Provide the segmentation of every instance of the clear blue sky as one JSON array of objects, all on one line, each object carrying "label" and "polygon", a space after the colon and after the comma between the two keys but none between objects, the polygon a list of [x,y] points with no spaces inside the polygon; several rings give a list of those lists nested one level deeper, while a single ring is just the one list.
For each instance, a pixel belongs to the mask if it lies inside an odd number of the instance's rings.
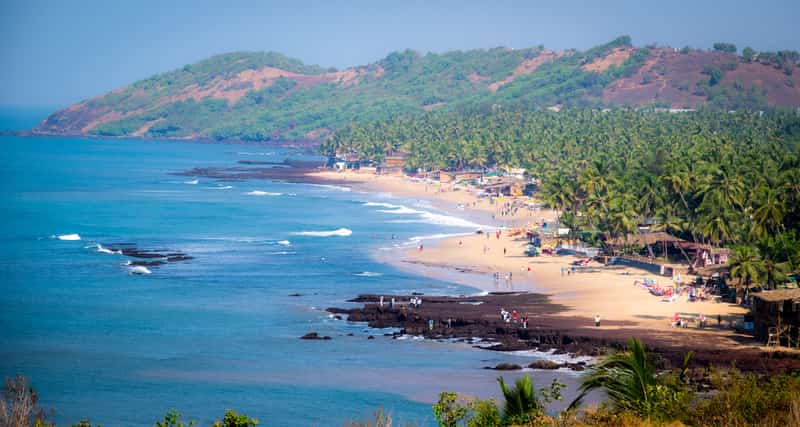
[{"label": "clear blue sky", "polygon": [[131,1],[113,0],[0,0],[0,105],[63,106],[91,97],[159,72],[170,70],[217,53],[241,50],[274,50],[310,63],[339,68],[373,62],[394,50],[410,48],[424,52],[501,46],[526,47],[542,44],[551,49],[575,48],[584,49],[628,33],[638,46],[650,43],[708,48],[716,41],[727,41],[761,50],[800,49],[800,0],[779,0],[575,1],[571,0],[523,1],[456,1],[376,0],[328,1],[146,0]]}]

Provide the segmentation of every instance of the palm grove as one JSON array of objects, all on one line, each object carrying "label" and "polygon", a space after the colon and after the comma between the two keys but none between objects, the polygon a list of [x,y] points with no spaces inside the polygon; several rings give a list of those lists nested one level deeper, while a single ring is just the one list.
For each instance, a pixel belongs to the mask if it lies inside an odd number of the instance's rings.
[{"label": "palm grove", "polygon": [[703,111],[677,114],[653,111],[620,109],[520,112],[504,112],[497,108],[486,114],[435,114],[368,123],[354,123],[340,130],[321,146],[324,154],[355,153],[367,160],[379,161],[389,152],[400,149],[408,151],[407,169],[424,170],[505,167],[523,167],[540,182],[540,198],[559,213],[561,224],[599,239],[636,232],[638,224],[647,224],[687,240],[732,248],[731,272],[745,288],[755,285],[772,288],[786,280],[788,274],[800,268],[800,243],[798,239],[800,184],[800,115],[793,111],[747,112]]}]

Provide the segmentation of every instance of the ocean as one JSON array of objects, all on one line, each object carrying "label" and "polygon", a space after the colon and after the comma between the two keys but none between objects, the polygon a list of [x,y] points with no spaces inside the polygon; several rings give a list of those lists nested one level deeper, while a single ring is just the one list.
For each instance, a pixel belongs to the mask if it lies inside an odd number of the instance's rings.
[{"label": "ocean", "polygon": [[[204,426],[223,416],[226,407],[249,414],[268,426],[334,426],[367,417],[381,408],[397,421],[433,426],[431,405],[440,391],[459,391],[483,397],[498,396],[497,372],[482,369],[499,363],[532,361],[532,356],[506,355],[454,343],[386,337],[381,330],[333,319],[324,308],[349,305],[346,301],[360,293],[474,294],[476,290],[452,281],[422,277],[377,261],[375,254],[414,246],[420,237],[473,232],[477,224],[441,211],[423,202],[333,186],[265,181],[227,181],[172,175],[196,167],[232,167],[242,160],[273,161],[315,159],[313,152],[262,145],[164,141],[4,136],[0,141],[0,376],[27,375],[58,425],[70,425],[85,417],[104,426],[150,426],[171,407]],[[134,259],[115,252],[117,247],[188,255],[192,259],[141,268],[126,264]],[[0,109],[0,129],[30,128],[41,116],[41,112]],[[537,372],[534,379],[542,386],[555,377],[574,387],[575,373]],[[332,337],[331,341],[306,341],[297,338],[311,331]]]}]

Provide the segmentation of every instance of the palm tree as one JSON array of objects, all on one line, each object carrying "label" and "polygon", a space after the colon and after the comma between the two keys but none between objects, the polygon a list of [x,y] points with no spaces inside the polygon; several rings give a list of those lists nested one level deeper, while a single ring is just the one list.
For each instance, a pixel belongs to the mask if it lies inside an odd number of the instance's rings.
[{"label": "palm tree", "polygon": [[764,267],[761,256],[757,248],[747,245],[741,245],[733,248],[729,264],[731,267],[731,278],[739,278],[739,285],[744,288],[745,293],[749,290],[750,284],[754,281],[760,280],[764,272]]},{"label": "palm tree", "polygon": [[758,238],[767,236],[770,232],[779,231],[783,228],[783,220],[786,209],[785,203],[783,199],[784,190],[780,188],[775,188],[765,185],[760,185],[756,190],[755,198],[758,205],[753,212],[752,219],[752,236]]},{"label": "palm tree", "polygon": [[632,338],[628,343],[628,351],[612,354],[591,368],[582,380],[578,395],[575,400],[571,403],[570,408],[578,407],[589,392],[599,389],[604,390],[613,405],[619,410],[631,411],[640,415],[650,415],[650,410],[653,406],[651,401],[657,384],[655,365],[649,360],[644,345],[638,339]]},{"label": "palm tree", "polygon": [[509,389],[505,383],[503,378],[499,376],[498,380],[500,387],[505,399],[505,405],[503,411],[503,418],[506,423],[522,420],[530,415],[541,414],[544,408],[537,396],[530,376],[526,375],[517,379],[513,388]]}]

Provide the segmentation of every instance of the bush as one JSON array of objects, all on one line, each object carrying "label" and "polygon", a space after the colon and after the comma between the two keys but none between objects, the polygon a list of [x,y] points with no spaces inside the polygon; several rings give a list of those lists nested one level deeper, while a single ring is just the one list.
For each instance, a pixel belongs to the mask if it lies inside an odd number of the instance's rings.
[{"label": "bush", "polygon": [[7,427],[48,427],[53,425],[47,422],[47,415],[45,410],[38,405],[38,396],[35,390],[31,387],[27,378],[22,376],[15,377],[6,379],[5,386],[0,395],[0,426]]},{"label": "bush", "polygon": [[737,49],[736,45],[731,43],[718,42],[713,44],[714,50],[722,52],[731,53],[736,53]]},{"label": "bush", "polygon": [[713,395],[699,400],[693,410],[688,413],[687,421],[691,424],[713,426],[742,426],[747,425],[776,426],[800,425],[800,380],[797,375],[782,375],[764,380],[753,374],[745,374],[733,369],[725,375],[719,372],[712,373],[711,379],[713,388],[717,390]]},{"label": "bush", "polygon": [[258,426],[259,422],[256,418],[251,418],[244,414],[240,414],[232,410],[228,409],[225,411],[225,415],[222,421],[216,420],[213,425],[213,427],[253,427]]}]

